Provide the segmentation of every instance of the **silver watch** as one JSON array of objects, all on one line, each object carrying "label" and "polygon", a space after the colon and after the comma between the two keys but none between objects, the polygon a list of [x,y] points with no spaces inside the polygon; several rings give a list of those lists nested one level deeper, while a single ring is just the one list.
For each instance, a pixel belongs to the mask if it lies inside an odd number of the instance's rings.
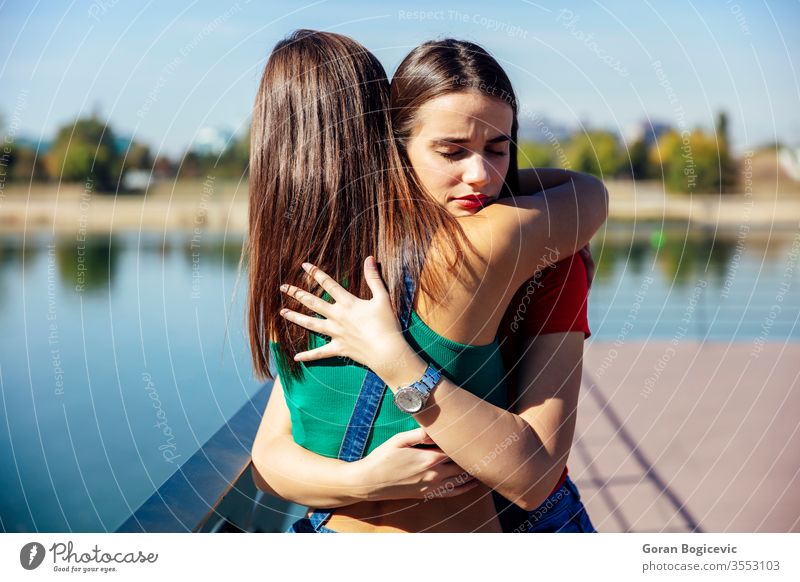
[{"label": "silver watch", "polygon": [[399,388],[395,394],[394,401],[397,407],[402,411],[411,414],[417,413],[423,409],[431,393],[441,380],[441,375],[437,369],[429,363],[427,368],[421,379],[411,384]]}]

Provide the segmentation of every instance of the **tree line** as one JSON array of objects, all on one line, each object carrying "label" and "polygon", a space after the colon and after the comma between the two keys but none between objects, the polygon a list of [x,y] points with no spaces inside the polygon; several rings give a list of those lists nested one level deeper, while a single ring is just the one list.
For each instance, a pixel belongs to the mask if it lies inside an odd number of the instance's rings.
[{"label": "tree line", "polygon": [[561,167],[592,174],[605,179],[657,180],[663,182],[668,191],[687,193],[726,193],[737,189],[738,165],[730,150],[727,114],[719,112],[713,133],[698,128],[680,132],[673,129],[664,132],[649,143],[645,136],[639,137],[628,146],[610,131],[588,131],[573,134],[565,144],[522,142],[519,148],[519,167]]},{"label": "tree line", "polygon": [[62,126],[57,131],[51,146],[43,152],[30,145],[20,143],[16,140],[2,140],[5,147],[0,163],[0,169],[10,182],[69,182],[85,183],[91,181],[94,190],[101,192],[116,192],[125,190],[124,174],[133,170],[145,171],[154,179],[198,178],[211,174],[224,178],[239,178],[246,170],[249,154],[249,134],[231,141],[221,155],[201,154],[188,150],[177,161],[163,155],[154,156],[149,145],[133,140],[120,140],[114,129],[93,115]]},{"label": "tree line", "polygon": [[[576,132],[563,144],[522,141],[518,149],[520,167],[563,167],[596,175],[604,179],[659,180],[672,192],[730,192],[737,187],[738,164],[730,152],[727,115],[720,113],[716,120],[714,131],[709,133],[701,129],[679,132],[673,129],[663,133],[649,143],[644,136],[626,146],[615,133],[600,130]],[[232,139],[220,155],[202,154],[189,150],[178,160],[153,155],[149,145],[130,140],[122,145],[113,129],[93,114],[58,128],[51,147],[44,153],[5,138],[0,159],[0,172],[11,181],[31,181],[92,182],[95,191],[116,192],[124,189],[123,175],[130,170],[143,170],[156,179],[198,178],[209,175],[237,179],[247,172],[249,153],[249,131],[241,137]]]}]

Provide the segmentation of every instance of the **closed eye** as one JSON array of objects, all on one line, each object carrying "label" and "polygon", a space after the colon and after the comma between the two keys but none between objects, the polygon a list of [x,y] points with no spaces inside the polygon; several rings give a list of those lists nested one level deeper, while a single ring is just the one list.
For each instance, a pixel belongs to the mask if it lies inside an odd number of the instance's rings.
[{"label": "closed eye", "polygon": [[[459,147],[457,149],[451,150],[436,150],[436,153],[448,160],[455,160],[462,157],[471,150]],[[485,148],[485,153],[494,157],[503,157],[509,154],[507,147],[500,150]]]},{"label": "closed eye", "polygon": [[491,155],[494,156],[501,157],[506,156],[510,153],[506,150],[501,151],[489,150],[487,148],[486,152]]},{"label": "closed eye", "polygon": [[452,151],[437,151],[438,154],[448,160],[453,160],[457,159],[462,156],[466,153],[466,149],[459,148],[458,150]]}]

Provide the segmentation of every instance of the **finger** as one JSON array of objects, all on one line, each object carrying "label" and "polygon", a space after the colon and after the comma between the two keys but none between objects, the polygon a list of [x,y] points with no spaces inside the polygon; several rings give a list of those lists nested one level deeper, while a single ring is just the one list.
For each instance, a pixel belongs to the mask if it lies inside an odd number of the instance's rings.
[{"label": "finger", "polygon": [[299,362],[305,362],[341,356],[337,349],[333,347],[331,343],[326,344],[326,345],[307,351],[296,354],[293,359]]},{"label": "finger", "polygon": [[305,271],[311,275],[318,284],[337,302],[345,302],[355,297],[344,289],[341,285],[319,268],[309,263],[303,263],[302,266]]},{"label": "finger", "polygon": [[427,433],[424,427],[419,427],[421,428],[414,429],[400,433],[403,443],[410,446],[412,445],[433,443],[432,439]]},{"label": "finger", "polygon": [[429,438],[423,427],[406,431],[404,431],[399,433],[393,437],[397,446],[407,447],[422,443],[428,438]]},{"label": "finger", "polygon": [[444,452],[429,450],[425,450],[426,455],[425,464],[426,468],[431,468],[446,462],[450,460],[449,456]]},{"label": "finger", "polygon": [[433,440],[429,435],[425,435],[427,436],[421,441],[417,444],[422,444],[431,445],[436,444]]},{"label": "finger", "polygon": [[314,295],[295,286],[284,284],[280,286],[280,290],[295,299],[306,307],[324,317],[328,318],[331,314],[330,308],[331,304]]},{"label": "finger", "polygon": [[373,298],[378,297],[384,298],[389,296],[389,295],[378,269],[377,263],[374,257],[368,256],[364,263],[364,276],[368,286],[372,293]]},{"label": "finger", "polygon": [[329,325],[327,320],[298,313],[287,308],[285,308],[280,311],[280,315],[289,321],[298,325],[308,330],[324,335],[330,336],[329,329]]}]

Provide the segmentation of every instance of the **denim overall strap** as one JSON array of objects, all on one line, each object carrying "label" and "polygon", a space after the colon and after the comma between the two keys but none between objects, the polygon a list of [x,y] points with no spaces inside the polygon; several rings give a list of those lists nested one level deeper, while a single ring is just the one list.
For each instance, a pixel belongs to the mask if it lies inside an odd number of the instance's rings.
[{"label": "denim overall strap", "polygon": [[[373,371],[368,369],[346,430],[338,456],[340,460],[351,462],[361,459],[366,449],[366,445],[385,393],[386,385]],[[401,299],[399,318],[401,326],[404,331],[408,328],[415,287],[414,282],[404,268],[404,295]],[[315,510],[310,517],[311,524],[318,532],[320,528],[330,517],[333,510]]]}]

